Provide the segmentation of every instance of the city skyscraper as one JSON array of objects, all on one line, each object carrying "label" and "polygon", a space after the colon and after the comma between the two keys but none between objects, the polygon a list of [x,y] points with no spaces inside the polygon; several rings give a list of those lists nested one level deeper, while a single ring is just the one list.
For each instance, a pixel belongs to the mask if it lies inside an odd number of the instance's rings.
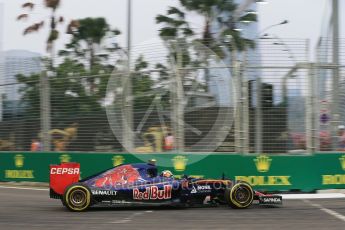
[{"label": "city skyscraper", "polygon": [[3,114],[14,115],[18,113],[21,107],[20,104],[21,97],[20,88],[23,86],[17,82],[17,75],[22,74],[20,75],[28,76],[39,73],[42,69],[41,65],[40,54],[24,50],[10,50],[5,52],[4,53],[4,73],[3,77],[2,84],[6,84],[2,88]]}]

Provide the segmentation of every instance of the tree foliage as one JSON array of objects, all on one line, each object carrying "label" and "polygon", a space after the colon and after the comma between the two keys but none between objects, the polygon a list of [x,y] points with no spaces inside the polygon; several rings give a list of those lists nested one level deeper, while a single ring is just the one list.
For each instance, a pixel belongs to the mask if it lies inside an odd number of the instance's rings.
[{"label": "tree foliage", "polygon": [[144,57],[141,55],[136,59],[134,68],[135,72],[131,74],[132,84],[133,88],[132,90],[134,98],[134,102],[133,107],[137,109],[142,110],[146,109],[151,103],[153,99],[153,95],[146,95],[149,93],[153,90],[154,81],[152,80],[149,72],[145,72],[148,68],[149,67],[149,63],[145,61]]},{"label": "tree foliage", "polygon": [[[71,117],[102,110],[99,102],[100,96],[98,95],[92,95],[88,94],[81,77],[85,72],[84,66],[73,60],[65,59],[65,61],[55,68],[55,76],[50,77],[51,101],[51,111],[52,119],[60,119],[63,117]],[[34,74],[29,76],[18,75],[17,78],[18,83],[23,84],[19,91],[22,95],[22,102],[26,109],[26,115],[29,116],[39,113],[40,109],[40,74]],[[69,105],[67,106],[63,106],[61,105]]]},{"label": "tree foliage", "polygon": [[[115,29],[111,29],[105,18],[99,17],[101,18],[86,18],[72,21],[68,27],[68,31],[71,35],[71,41],[66,45],[66,49],[59,51],[60,56],[67,57],[85,66],[89,75],[98,75],[101,73],[102,77],[87,78],[87,86],[91,94],[104,94],[105,87],[110,73],[114,67],[114,64],[109,64],[108,60],[111,53],[119,49],[118,43],[106,44],[107,37],[113,39],[120,34],[120,31]],[[100,81],[100,85],[96,83]]]},{"label": "tree foliage", "polygon": [[[66,59],[54,69],[54,76],[50,77],[52,96],[52,112],[56,117],[65,114],[72,114],[103,110],[101,102],[105,95],[108,80],[112,71],[116,67],[114,63],[110,65],[108,60],[111,54],[121,50],[116,40],[120,32],[110,26],[103,17],[97,18],[87,18],[71,21],[66,29],[71,36],[70,42],[58,53]],[[237,30],[237,25],[243,21],[251,22],[256,21],[256,16],[251,14],[237,15],[238,6],[232,0],[180,0],[181,7],[169,7],[165,14],[160,14],[155,17],[156,23],[163,26],[159,31],[160,36],[170,48],[169,59],[173,58],[174,62],[178,62],[178,56],[182,57],[182,67],[199,65],[201,61],[191,55],[192,46],[184,47],[188,41],[199,41],[221,57],[224,57],[223,39],[230,36],[239,51],[256,46],[253,41],[242,36],[241,32]],[[133,95],[137,96],[160,84],[152,80],[150,73],[144,71],[149,65],[141,55],[136,61],[134,73],[131,74],[133,82]],[[18,82],[23,84],[21,91],[27,108],[33,112],[39,110],[39,75],[24,76],[18,75]],[[47,45],[51,44],[58,38],[57,24],[65,22],[63,18],[55,15],[61,1],[57,0],[45,0],[43,4],[51,10],[50,21],[50,32]],[[195,12],[204,18],[203,32],[199,35],[195,34],[186,18],[187,12]],[[159,81],[167,81],[169,77],[169,67],[164,63],[156,63],[155,67],[159,70]],[[24,31],[25,34],[39,31],[46,22],[42,21],[33,24]],[[135,101],[134,106],[146,103],[152,97],[144,97]],[[35,5],[29,1],[21,6],[25,9],[33,10]],[[68,111],[61,111],[66,108],[58,107],[58,100],[69,105]],[[218,23],[220,30],[215,33],[211,28],[211,23]],[[29,17],[29,12],[18,16],[18,21]],[[170,44],[180,46],[179,53]],[[233,46],[228,44],[227,48],[232,52]],[[189,72],[184,72],[188,79]],[[206,60],[208,54],[204,54]],[[113,41],[108,42],[108,38]]]},{"label": "tree foliage", "polygon": [[[59,52],[60,56],[67,56],[71,58],[76,60],[80,60],[86,64],[89,68],[91,70],[98,64],[106,60],[109,56],[109,52],[115,51],[119,49],[118,45],[115,41],[116,36],[120,34],[120,31],[116,29],[111,29],[105,18],[99,17],[101,18],[86,18],[72,21],[67,32],[72,35],[71,37],[71,41],[66,45],[66,49]],[[105,41],[108,38],[115,40],[112,44],[106,44]]]}]

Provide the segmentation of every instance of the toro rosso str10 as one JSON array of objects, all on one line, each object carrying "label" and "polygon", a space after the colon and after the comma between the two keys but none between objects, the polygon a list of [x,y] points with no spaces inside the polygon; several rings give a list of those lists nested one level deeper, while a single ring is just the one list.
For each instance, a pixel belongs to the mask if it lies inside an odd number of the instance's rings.
[{"label": "toro rosso str10", "polygon": [[79,163],[61,163],[63,164],[50,166],[50,198],[60,199],[65,207],[72,211],[83,211],[90,207],[99,205],[104,206],[147,205],[166,205],[188,207],[199,205],[212,205],[216,206],[222,204],[228,205],[233,208],[243,209],[252,205],[253,201],[260,204],[264,204],[273,205],[282,203],[282,197],[277,195],[266,195],[253,190],[249,184],[240,181],[204,179],[199,179],[186,176],[180,179],[174,178],[170,171],[166,170],[159,174],[155,164],[149,163],[128,164],[115,167],[99,173],[90,177],[80,180],[80,167]]}]

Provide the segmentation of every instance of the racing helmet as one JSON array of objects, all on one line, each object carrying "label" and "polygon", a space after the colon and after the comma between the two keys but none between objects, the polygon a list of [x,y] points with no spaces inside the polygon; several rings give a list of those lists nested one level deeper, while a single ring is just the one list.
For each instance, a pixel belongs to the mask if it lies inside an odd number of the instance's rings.
[{"label": "racing helmet", "polygon": [[173,175],[171,171],[169,170],[164,170],[163,172],[162,170],[161,176],[164,177],[170,178],[174,176]]}]

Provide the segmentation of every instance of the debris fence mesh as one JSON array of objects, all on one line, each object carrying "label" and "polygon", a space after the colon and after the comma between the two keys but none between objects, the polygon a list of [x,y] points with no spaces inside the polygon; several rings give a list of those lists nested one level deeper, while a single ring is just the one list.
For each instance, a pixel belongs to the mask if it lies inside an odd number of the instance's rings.
[{"label": "debris fence mesh", "polygon": [[[123,152],[229,152],[252,153],[287,153],[325,151],[333,151],[342,149],[343,143],[342,136],[345,129],[345,89],[344,68],[330,65],[329,42],[318,48],[316,62],[309,63],[309,42],[301,39],[283,39],[273,36],[267,36],[258,40],[255,49],[240,52],[233,48],[231,53],[224,48],[230,44],[219,44],[222,54],[201,43],[182,41],[145,43],[132,48],[130,56],[123,50],[115,51],[92,67],[76,59],[54,59],[54,68],[47,68],[47,61],[38,56],[26,56],[20,53],[6,53],[0,67],[0,90],[1,94],[0,109],[0,151],[35,151],[39,150],[62,151]],[[339,71],[338,100],[334,101],[332,81],[335,69]],[[333,112],[334,107],[339,108],[336,122]]]}]

